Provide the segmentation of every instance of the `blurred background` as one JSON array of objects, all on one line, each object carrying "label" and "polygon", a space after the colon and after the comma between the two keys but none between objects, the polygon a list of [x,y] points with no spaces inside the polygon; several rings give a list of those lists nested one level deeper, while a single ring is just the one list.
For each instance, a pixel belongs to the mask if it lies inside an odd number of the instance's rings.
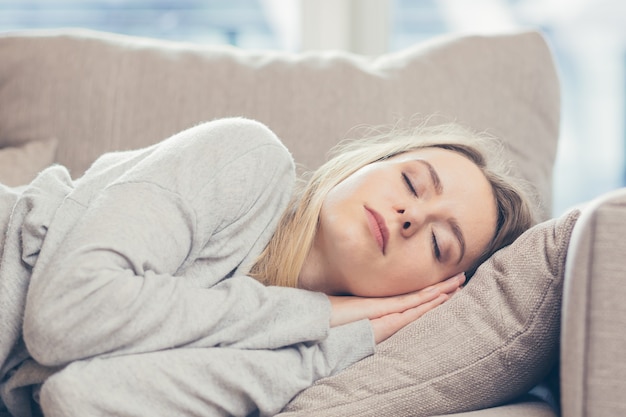
[{"label": "blurred background", "polygon": [[560,74],[562,89],[562,113],[561,138],[554,179],[555,188],[554,215],[558,215],[569,207],[626,184],[626,132],[624,120],[626,115],[626,0],[254,0],[0,0],[0,31],[30,28],[82,27],[126,34],[200,43],[229,44],[241,47],[298,51],[316,49],[341,49],[368,55],[395,51],[436,36],[458,32],[491,33],[519,28],[535,28],[543,32],[552,48]]}]

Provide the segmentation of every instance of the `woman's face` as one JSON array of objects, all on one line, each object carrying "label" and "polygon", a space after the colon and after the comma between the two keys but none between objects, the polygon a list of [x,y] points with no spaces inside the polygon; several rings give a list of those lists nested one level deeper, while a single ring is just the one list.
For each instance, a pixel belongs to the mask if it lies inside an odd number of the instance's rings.
[{"label": "woman's face", "polygon": [[479,168],[467,158],[456,152],[437,148],[424,148],[365,166],[334,187],[325,198],[320,212],[318,232],[299,279],[301,287],[333,294],[348,294],[368,297],[395,295],[419,290],[466,270],[478,259],[494,236],[497,218],[496,205],[491,186]]}]

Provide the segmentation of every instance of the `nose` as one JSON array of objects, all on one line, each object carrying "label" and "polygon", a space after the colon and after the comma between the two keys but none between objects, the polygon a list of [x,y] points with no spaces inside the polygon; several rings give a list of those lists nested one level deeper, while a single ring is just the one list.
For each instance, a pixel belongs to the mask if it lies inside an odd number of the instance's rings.
[{"label": "nose", "polygon": [[401,235],[407,238],[412,236],[420,230],[426,222],[427,218],[427,208],[417,204],[412,204],[412,205],[405,207],[396,210],[399,216],[400,228]]}]

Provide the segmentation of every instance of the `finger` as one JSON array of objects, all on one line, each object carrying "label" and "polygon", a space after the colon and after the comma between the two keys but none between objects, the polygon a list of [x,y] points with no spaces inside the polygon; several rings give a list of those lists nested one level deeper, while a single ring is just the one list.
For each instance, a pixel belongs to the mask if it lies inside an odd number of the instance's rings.
[{"label": "finger", "polygon": [[456,290],[449,294],[451,296],[453,296],[460,292],[463,288],[462,286],[456,289]]},{"label": "finger", "polygon": [[407,310],[401,313],[394,313],[375,319],[371,320],[372,327],[374,331],[375,341],[379,343],[386,339],[410,323],[416,320],[422,316],[427,312],[444,303],[450,297],[446,294],[440,294],[438,297],[425,303]]},{"label": "finger", "polygon": [[447,301],[451,297],[447,294],[440,294],[438,297],[428,302],[413,308],[409,309],[402,313],[403,318],[406,322],[405,325],[419,318],[429,311],[442,304]]},{"label": "finger", "polygon": [[425,304],[438,298],[442,293],[441,289],[435,286],[431,286],[422,290],[412,293],[386,298],[384,303],[384,307],[382,307],[377,317],[380,317],[389,314],[396,313],[400,313],[412,308]]},{"label": "finger", "polygon": [[[417,291],[410,293],[387,298],[392,302],[386,305],[391,309],[385,310],[381,310],[379,316],[396,312],[401,312],[407,309],[413,308],[435,299],[441,294],[445,294],[452,295],[463,285],[466,280],[465,273],[462,272],[443,281]],[[400,303],[394,301],[399,299]]]},{"label": "finger", "polygon": [[411,293],[406,294],[394,297],[406,302],[409,309],[412,302],[414,307],[423,303],[436,298],[441,293],[451,294],[453,293],[462,286],[466,279],[465,274],[462,272],[445,280]]},{"label": "finger", "polygon": [[458,274],[443,281],[439,283],[432,286],[436,288],[442,293],[451,293],[453,292],[464,284],[466,280],[465,274],[462,272]]}]

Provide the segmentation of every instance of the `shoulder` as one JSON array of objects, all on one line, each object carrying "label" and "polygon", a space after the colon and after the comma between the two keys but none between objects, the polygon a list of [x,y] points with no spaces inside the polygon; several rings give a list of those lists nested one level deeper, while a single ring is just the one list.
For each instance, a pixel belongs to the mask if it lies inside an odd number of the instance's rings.
[{"label": "shoulder", "polygon": [[[192,147],[193,159],[196,165],[193,171],[199,177],[219,179],[224,184],[229,187],[234,186],[245,193],[259,191],[277,182],[286,185],[291,185],[295,180],[295,163],[289,151],[273,131],[261,122],[244,118],[227,118],[204,123],[193,128],[194,133],[188,135],[186,144]],[[230,193],[234,192],[231,187]]]},{"label": "shoulder", "polygon": [[[274,132],[261,122],[243,118],[228,118],[216,120],[198,125],[183,133],[176,152],[177,165],[176,174],[179,179],[187,177],[194,180],[186,182],[192,189],[182,194],[188,196],[194,207],[201,211],[205,211],[210,207],[213,212],[222,211],[224,219],[229,222],[260,206],[270,210],[280,209],[291,195],[296,176],[294,160],[288,150]],[[185,185],[178,183],[177,190],[185,189]]]},{"label": "shoulder", "polygon": [[289,151],[275,133],[266,125],[258,121],[240,117],[215,120],[201,124],[191,128],[186,143],[195,152],[206,155],[212,154],[216,160],[225,161],[230,161],[250,153],[261,153],[266,158],[271,158],[272,163],[282,162],[293,166],[293,159]]}]

